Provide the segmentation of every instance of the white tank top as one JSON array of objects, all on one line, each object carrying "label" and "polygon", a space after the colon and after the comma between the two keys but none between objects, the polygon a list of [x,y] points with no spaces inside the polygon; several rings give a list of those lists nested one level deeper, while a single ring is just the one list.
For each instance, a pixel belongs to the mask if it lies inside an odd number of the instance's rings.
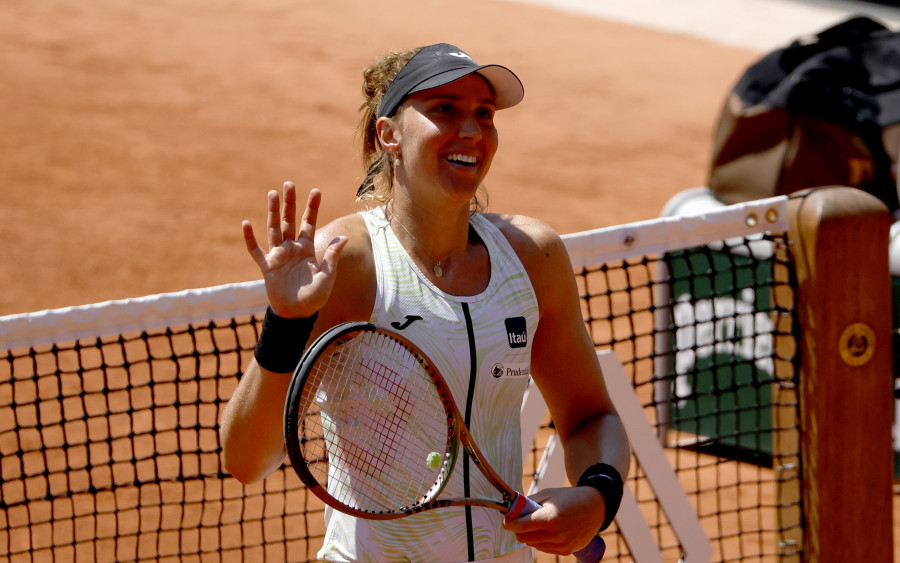
[{"label": "white tank top", "polygon": [[[381,207],[362,213],[371,236],[378,288],[370,322],[398,330],[422,349],[434,361],[447,380],[458,407],[483,454],[506,483],[521,491],[522,464],[520,410],[530,371],[531,348],[539,317],[537,300],[525,268],[500,230],[480,214],[474,214],[469,223],[486,246],[490,259],[490,280],[484,292],[471,296],[452,296],[436,288],[420,271],[392,231]],[[326,507],[327,531],[318,558],[329,561],[416,562],[456,562],[491,559],[521,548],[514,535],[501,528],[503,516],[498,510],[475,507],[446,507],[394,520],[361,520]],[[441,497],[501,497],[462,452]],[[522,550],[524,560],[531,561],[531,550]]]}]

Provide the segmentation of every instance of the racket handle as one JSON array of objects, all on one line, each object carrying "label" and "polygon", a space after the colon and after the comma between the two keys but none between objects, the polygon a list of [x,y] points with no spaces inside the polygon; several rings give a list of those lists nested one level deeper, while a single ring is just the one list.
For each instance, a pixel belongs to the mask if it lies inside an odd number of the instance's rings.
[{"label": "racket handle", "polygon": [[605,553],[606,546],[604,540],[599,535],[595,535],[589,544],[585,547],[573,553],[580,563],[598,563],[602,558]]},{"label": "racket handle", "polygon": [[[604,541],[599,535],[595,535],[591,542],[583,548],[573,553],[580,563],[598,563],[602,558],[605,553],[606,546]],[[513,501],[510,509],[507,515],[512,518],[517,518],[534,512],[542,506],[525,495],[518,493],[516,497]]]}]

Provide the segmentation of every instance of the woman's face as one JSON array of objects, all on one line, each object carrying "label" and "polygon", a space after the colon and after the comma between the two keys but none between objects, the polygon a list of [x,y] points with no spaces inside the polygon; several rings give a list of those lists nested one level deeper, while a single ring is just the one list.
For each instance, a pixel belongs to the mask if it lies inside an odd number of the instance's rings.
[{"label": "woman's face", "polygon": [[396,140],[402,158],[395,172],[397,180],[411,188],[437,185],[452,197],[467,201],[475,194],[487,173],[498,146],[498,134],[493,121],[496,110],[493,91],[483,77],[474,73],[449,84],[413,94],[405,100],[394,119]]}]

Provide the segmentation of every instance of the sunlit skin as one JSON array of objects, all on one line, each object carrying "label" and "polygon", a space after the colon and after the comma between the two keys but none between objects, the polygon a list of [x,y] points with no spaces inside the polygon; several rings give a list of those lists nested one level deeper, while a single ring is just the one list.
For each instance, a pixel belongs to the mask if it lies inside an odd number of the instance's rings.
[{"label": "sunlit skin", "polygon": [[[459,241],[467,239],[470,202],[487,174],[499,144],[498,133],[494,123],[495,107],[493,90],[481,76],[473,74],[446,85],[414,94],[406,99],[394,116],[379,119],[376,129],[382,145],[389,154],[400,157],[396,165],[392,208],[413,236],[432,252],[423,258],[433,262],[451,259],[472,261],[480,256],[465,256]],[[407,234],[400,232],[401,240]]]},{"label": "sunlit skin", "polygon": [[[425,197],[448,197],[462,205],[466,205],[486,176],[498,147],[498,133],[494,123],[495,106],[493,93],[487,82],[476,73],[446,85],[414,94],[407,98],[393,118],[382,118],[376,126],[386,149],[390,151],[400,150],[402,163],[396,168],[396,183],[408,190],[425,205]],[[475,162],[464,162],[473,158]]]}]

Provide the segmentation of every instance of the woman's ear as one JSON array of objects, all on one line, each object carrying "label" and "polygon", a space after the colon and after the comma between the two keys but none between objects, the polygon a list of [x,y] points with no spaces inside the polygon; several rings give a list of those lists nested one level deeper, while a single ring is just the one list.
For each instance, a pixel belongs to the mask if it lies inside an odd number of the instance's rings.
[{"label": "woman's ear", "polygon": [[375,125],[376,131],[376,136],[380,144],[387,154],[394,156],[399,155],[400,145],[400,133],[398,128],[398,124],[395,119],[387,117],[382,117],[377,120]]}]

